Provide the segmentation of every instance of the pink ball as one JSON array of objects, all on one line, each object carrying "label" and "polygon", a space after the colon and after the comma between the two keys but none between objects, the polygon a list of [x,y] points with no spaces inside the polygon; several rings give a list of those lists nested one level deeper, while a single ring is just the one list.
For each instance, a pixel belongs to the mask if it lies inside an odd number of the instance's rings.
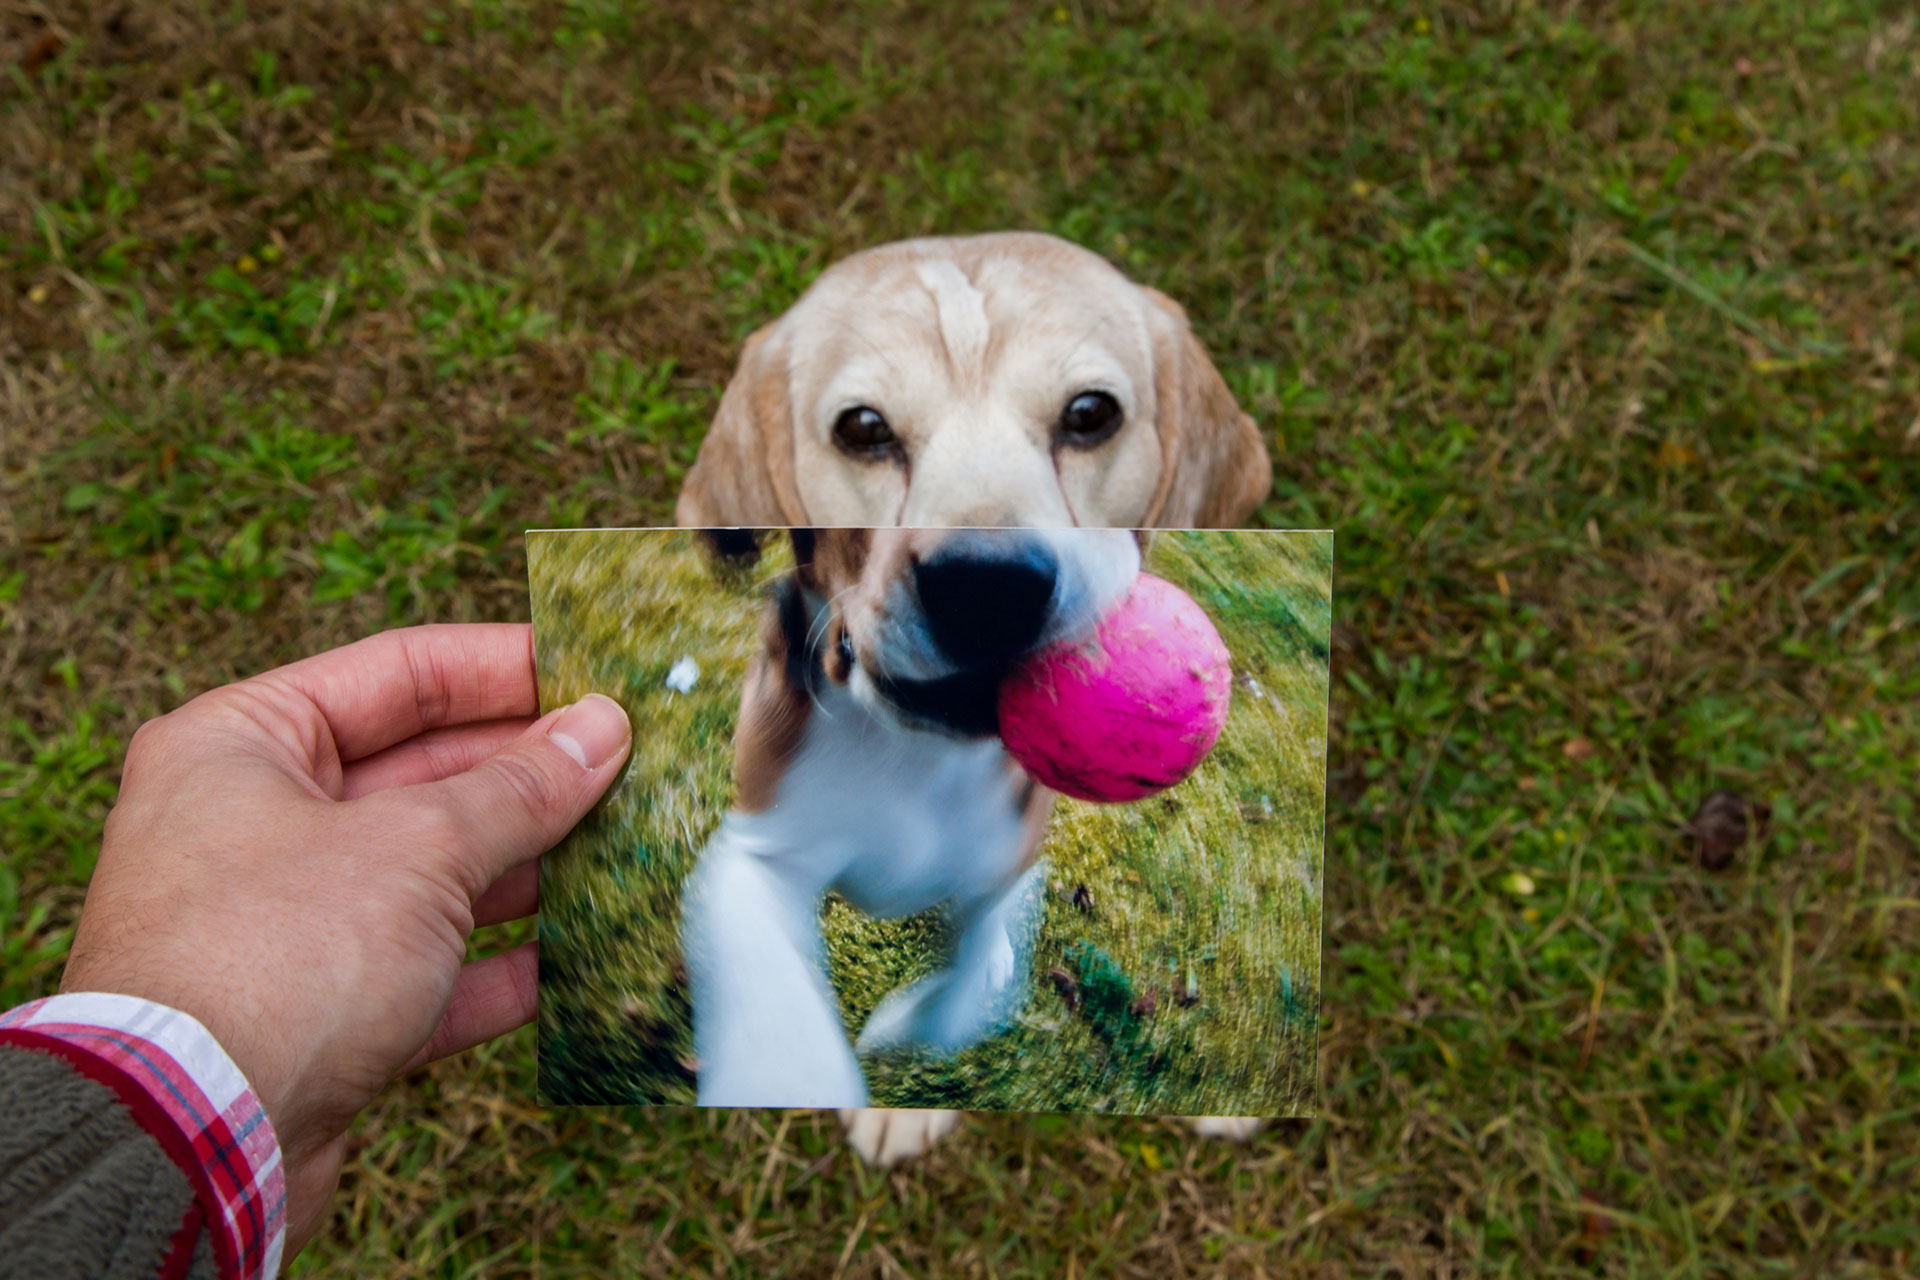
[{"label": "pink ball", "polygon": [[998,706],[1001,735],[1008,750],[1037,781],[1066,795],[1095,802],[1126,802],[1165,790],[1189,776],[1216,742],[1227,717],[1231,682],[1230,655],[1209,617],[1190,597],[1166,580],[1142,573],[1129,593],[1099,624],[1093,637],[1077,644],[1055,645],[1028,657],[1002,685]]}]

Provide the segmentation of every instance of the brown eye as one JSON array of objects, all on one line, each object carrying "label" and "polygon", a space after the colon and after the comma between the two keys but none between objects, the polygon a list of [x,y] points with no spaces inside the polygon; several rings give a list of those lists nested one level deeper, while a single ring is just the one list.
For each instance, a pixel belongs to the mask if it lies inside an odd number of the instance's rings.
[{"label": "brown eye", "polygon": [[821,664],[826,677],[836,684],[845,685],[850,678],[856,663],[856,657],[852,642],[843,622],[835,620],[830,626],[828,651],[822,655]]},{"label": "brown eye", "polygon": [[855,406],[840,413],[833,426],[833,437],[841,448],[855,454],[883,454],[898,448],[898,440],[885,418],[877,411],[867,406]]},{"label": "brown eye", "polygon": [[1084,447],[1100,443],[1111,437],[1122,424],[1122,410],[1114,397],[1104,392],[1093,391],[1077,394],[1063,409],[1057,425],[1058,434],[1063,443]]}]

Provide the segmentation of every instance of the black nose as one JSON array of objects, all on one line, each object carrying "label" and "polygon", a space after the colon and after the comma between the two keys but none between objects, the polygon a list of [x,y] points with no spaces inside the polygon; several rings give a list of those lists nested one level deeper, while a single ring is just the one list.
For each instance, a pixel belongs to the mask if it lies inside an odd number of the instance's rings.
[{"label": "black nose", "polygon": [[1058,574],[1058,564],[1050,548],[1027,538],[988,534],[952,541],[914,567],[915,584],[933,640],[949,658],[966,668],[1007,661],[1034,647],[1046,624]]}]

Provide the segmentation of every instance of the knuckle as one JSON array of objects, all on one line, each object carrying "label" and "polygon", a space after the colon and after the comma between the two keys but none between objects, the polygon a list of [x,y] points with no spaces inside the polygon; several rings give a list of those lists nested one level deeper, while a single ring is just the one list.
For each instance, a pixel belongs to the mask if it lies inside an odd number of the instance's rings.
[{"label": "knuckle", "polygon": [[176,711],[145,722],[139,726],[129,740],[126,754],[122,767],[121,788],[123,797],[132,788],[154,775],[164,777],[170,774],[167,766],[179,760],[194,744],[191,728],[180,723],[181,711]]},{"label": "knuckle", "polygon": [[415,711],[419,724],[430,727],[446,724],[451,717],[453,698],[452,691],[456,686],[458,678],[446,653],[428,643],[426,637],[416,632],[407,634],[402,642],[416,706]]},{"label": "knuckle", "polygon": [[565,807],[569,798],[568,791],[550,769],[517,753],[496,757],[494,770],[503,787],[510,792],[519,806],[531,813],[542,815],[557,813]]},{"label": "knuckle", "polygon": [[165,715],[143,722],[136,730],[129,741],[128,754],[129,767],[150,757],[164,756],[168,740],[174,733],[171,715]]}]

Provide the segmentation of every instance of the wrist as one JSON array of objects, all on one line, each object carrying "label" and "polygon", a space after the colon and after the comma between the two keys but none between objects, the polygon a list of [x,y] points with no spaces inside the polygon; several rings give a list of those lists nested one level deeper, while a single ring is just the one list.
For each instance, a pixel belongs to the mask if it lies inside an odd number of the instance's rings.
[{"label": "wrist", "polygon": [[58,1055],[83,1074],[110,1088],[186,1176],[201,1204],[214,1253],[225,1274],[252,1279],[276,1274],[285,1247],[287,1222],[284,1172],[275,1128],[239,1068],[209,1030],[189,1013],[143,998],[119,993],[75,992],[48,998],[0,1014],[0,1037]]}]

